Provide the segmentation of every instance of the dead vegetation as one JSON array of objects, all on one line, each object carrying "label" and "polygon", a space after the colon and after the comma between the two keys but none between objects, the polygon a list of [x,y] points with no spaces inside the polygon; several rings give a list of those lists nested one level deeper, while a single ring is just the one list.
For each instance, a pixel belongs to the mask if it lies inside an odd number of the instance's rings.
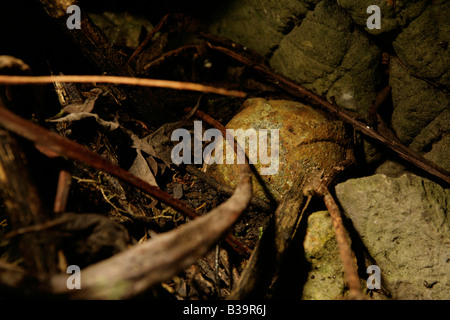
[{"label": "dead vegetation", "polygon": [[[112,44],[83,11],[81,30],[67,30],[65,10],[57,0],[47,1],[41,0],[37,19],[61,28],[54,33],[71,44],[71,60],[64,59],[53,51],[47,57],[37,56],[31,63],[20,59],[21,51],[17,48],[15,57],[0,56],[0,74],[27,76],[15,78],[1,76],[0,125],[0,180],[2,201],[0,207],[0,287],[5,296],[98,299],[125,299],[143,297],[178,299],[216,299],[276,296],[278,273],[287,258],[288,248],[304,223],[303,214],[311,204],[324,207],[323,202],[312,199],[322,197],[333,218],[351,298],[361,298],[360,280],[344,232],[342,219],[328,189],[349,163],[337,163],[335,170],[328,172],[318,170],[299,175],[295,185],[281,204],[276,204],[253,197],[251,190],[251,167],[247,164],[240,165],[240,183],[235,190],[220,184],[202,171],[200,165],[173,165],[170,155],[173,144],[169,136],[177,127],[191,128],[193,119],[201,119],[210,126],[220,129],[236,114],[246,97],[264,97],[301,100],[322,109],[370,137],[383,143],[394,152],[439,179],[449,182],[448,173],[369,128],[365,123],[268,68],[263,59],[248,49],[207,33],[198,21],[179,14],[165,15],[149,33],[142,29],[136,49]],[[68,290],[66,269],[71,265],[80,266],[83,281],[81,290]],[[47,76],[73,73],[76,65],[86,74],[107,74],[109,77]]]}]

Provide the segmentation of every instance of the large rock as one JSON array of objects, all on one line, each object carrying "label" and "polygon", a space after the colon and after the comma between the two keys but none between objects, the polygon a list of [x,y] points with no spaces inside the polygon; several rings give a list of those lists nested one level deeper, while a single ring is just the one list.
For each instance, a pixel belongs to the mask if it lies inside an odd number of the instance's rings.
[{"label": "large rock", "polygon": [[306,15],[311,4],[318,1],[303,1],[281,0],[277,1],[269,0],[262,1],[258,0],[237,0],[233,1],[229,1],[225,8],[211,19],[210,24],[210,30],[215,33],[225,36],[235,41],[251,48],[264,56],[270,56],[273,51],[278,45],[284,34],[288,33],[299,20]]},{"label": "large rock", "polygon": [[450,285],[448,277],[450,273],[450,220],[448,216],[450,207],[450,191],[430,181],[414,175],[404,175],[398,178],[389,178],[383,175],[376,175],[368,177],[349,180],[336,186],[336,195],[342,207],[353,223],[368,251],[380,268],[382,275],[382,282],[391,292],[395,299],[450,299]]},{"label": "large rock", "polygon": [[[357,0],[337,0],[338,5],[345,9],[351,16],[353,20],[367,32],[376,35],[394,31],[407,25],[424,11],[427,5],[428,0],[393,1],[379,0],[373,0],[369,2]],[[381,16],[381,29],[368,29],[366,25],[367,21],[371,14],[367,14],[367,7],[370,5],[376,5],[380,8]]]},{"label": "large rock", "polygon": [[377,35],[384,35],[389,33],[396,36],[392,44],[396,54],[403,62],[416,76],[430,80],[449,87],[450,83],[450,60],[448,56],[448,44],[450,40],[450,21],[447,16],[450,9],[450,2],[445,0],[437,1],[418,0],[404,1],[395,1],[375,0],[370,2],[371,5],[376,5],[380,8],[381,16],[381,29],[368,29],[366,25],[367,19],[371,16],[366,11],[369,2],[354,0],[337,0],[339,4],[365,32]]},{"label": "large rock", "polygon": [[352,20],[334,1],[321,1],[314,9],[308,13],[305,19],[281,40],[278,48],[274,53],[270,61],[271,65],[280,72],[298,82],[310,90],[329,99],[334,101],[342,107],[354,111],[365,114],[375,96],[380,80],[379,74],[380,50],[360,31],[354,28]]},{"label": "large rock", "polygon": [[394,108],[392,119],[393,124],[393,128],[401,141],[406,144],[410,144],[426,125],[433,121],[437,117],[448,107],[450,101],[448,95],[422,80],[418,79],[410,74],[405,66],[404,67],[398,59],[392,59],[391,63],[390,78],[390,84],[392,88],[392,96]]},{"label": "large rock", "polygon": [[[296,179],[301,175],[305,175],[313,168],[319,168],[328,174],[336,166],[346,160],[348,135],[342,122],[333,120],[320,111],[298,102],[286,100],[267,100],[263,98],[251,98],[244,102],[243,109],[225,126],[229,130],[235,130],[234,135],[241,147],[245,149],[251,164],[253,159],[255,169],[261,174],[260,179],[253,176],[253,191],[255,195],[263,198],[267,196],[267,191],[275,200],[280,201],[293,185]],[[234,156],[233,147],[221,139],[216,142],[215,153],[222,160],[223,164],[214,164],[208,168],[208,172],[220,182],[235,188],[239,180],[239,167],[235,163],[239,162]],[[252,128],[254,130],[255,136],[247,142],[242,140]],[[262,161],[261,155],[268,157],[267,161]],[[227,158],[231,154],[231,161]],[[264,135],[264,130],[269,130]]]},{"label": "large rock", "polygon": [[380,50],[360,31],[354,28],[354,23],[344,10],[336,5],[335,1],[308,1],[288,0],[278,1],[266,0],[260,1],[252,0],[242,1],[234,1],[214,19],[210,26],[212,31],[253,49],[270,60],[271,67],[295,80],[317,94],[322,95],[334,100],[343,107],[364,114],[374,98],[380,82],[379,70]]},{"label": "large rock", "polygon": [[427,7],[422,14],[409,23],[407,27],[403,29],[393,43],[393,46],[397,55],[411,70],[414,75],[436,82],[445,86],[450,87],[450,61],[448,49],[448,45],[450,41],[450,18],[449,20],[450,5],[450,1],[433,1],[433,4]]},{"label": "large rock", "polygon": [[450,119],[450,112],[448,108],[450,104],[450,96],[444,91],[437,88],[426,81],[419,79],[411,74],[403,64],[397,59],[392,59],[391,63],[390,78],[390,84],[392,88],[392,99],[394,108],[392,118],[392,126],[400,140],[406,145],[409,145],[412,150],[424,156],[444,168],[450,171],[450,143],[449,139]]}]

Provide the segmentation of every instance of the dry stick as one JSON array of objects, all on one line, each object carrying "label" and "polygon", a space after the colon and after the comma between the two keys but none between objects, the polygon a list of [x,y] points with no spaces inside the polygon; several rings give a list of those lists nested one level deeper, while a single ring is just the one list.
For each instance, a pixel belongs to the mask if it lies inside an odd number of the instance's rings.
[{"label": "dry stick", "polygon": [[[198,169],[193,165],[186,165],[185,169],[188,173],[197,177],[204,181],[215,189],[220,193],[230,196],[234,191],[234,189],[219,182],[215,179],[206,173]],[[250,205],[261,210],[265,212],[269,212],[273,211],[273,209],[270,204],[270,203],[256,196],[253,196]]]},{"label": "dry stick", "polygon": [[9,130],[33,142],[39,146],[44,147],[57,154],[82,162],[95,168],[104,171],[124,180],[148,193],[192,218],[195,218],[195,211],[191,208],[186,207],[184,203],[171,197],[157,188],[130,174],[125,170],[111,163],[86,147],[65,138],[57,134],[32,123],[20,117],[9,111],[0,104],[0,125]]},{"label": "dry stick", "polygon": [[84,83],[88,82],[99,83],[108,83],[130,85],[138,86],[155,87],[172,89],[196,91],[213,93],[222,95],[233,96],[244,98],[247,93],[236,90],[227,90],[227,89],[208,86],[196,83],[167,80],[140,78],[113,76],[91,75],[71,75],[49,76],[14,76],[0,75],[0,83],[7,84],[23,85],[28,84],[45,84],[57,82],[66,83]]},{"label": "dry stick", "polygon": [[[52,152],[84,163],[92,167],[103,171],[123,180],[140,189],[189,217],[193,219],[197,217],[195,210],[186,205],[184,202],[173,197],[161,190],[147,183],[141,179],[131,174],[127,171],[103,158],[86,147],[65,138],[57,134],[32,123],[22,118],[7,110],[0,100],[0,125],[9,130],[33,142],[37,145],[45,148]],[[250,250],[235,238],[228,234],[226,241],[235,249],[244,254],[248,254]]]},{"label": "dry stick", "polygon": [[[38,190],[27,167],[27,160],[19,142],[11,133],[0,127],[0,197],[4,206],[4,211],[8,217],[8,223],[14,229],[31,226],[35,224],[44,223],[48,220],[47,212],[42,204]],[[36,234],[20,238],[17,244],[26,269],[35,276],[38,275],[51,274],[57,270],[56,251],[54,245],[48,238]]]},{"label": "dry stick", "polygon": [[[229,200],[213,210],[208,214],[169,232],[164,233],[141,245],[135,246],[108,259],[85,268],[82,273],[82,290],[77,290],[73,293],[75,298],[96,299],[121,299],[130,298],[152,286],[168,279],[183,270],[209,251],[225,235],[247,207],[250,201],[252,193],[251,178],[251,172],[248,164],[240,165],[240,182],[233,195]],[[50,287],[53,293],[68,293],[66,282],[68,275],[59,275],[51,278]]]},{"label": "dry stick", "polygon": [[447,183],[450,183],[450,172],[438,166],[431,161],[411,151],[403,145],[395,141],[390,141],[369,127],[364,123],[356,119],[348,112],[342,110],[337,106],[308,91],[303,87],[291,80],[270,70],[267,66],[255,62],[230,49],[214,45],[208,42],[208,46],[212,49],[223,53],[245,64],[250,66],[256,70],[267,76],[267,80],[284,89],[288,92],[309,102],[317,106],[325,109],[338,116],[344,121],[352,125],[357,130],[365,135],[382,143],[402,158],[422,170],[423,170]]},{"label": "dry stick", "polygon": [[65,212],[68,198],[70,190],[70,188],[72,177],[71,173],[65,169],[61,169],[59,173],[57,188],[56,195],[55,194],[54,206],[53,211],[56,213],[60,213]]},{"label": "dry stick", "polygon": [[[242,149],[240,145],[234,140],[234,136],[227,131],[225,127],[219,122],[207,114],[199,110],[195,110],[195,114],[197,117],[211,126],[217,129],[221,132],[222,136],[224,136],[230,145],[234,145],[234,150],[237,154],[239,148],[241,152],[245,154],[244,158],[246,163],[248,162],[248,158],[246,154]],[[188,107],[184,109],[185,112],[189,112],[193,110],[192,108]]]},{"label": "dry stick", "polygon": [[[219,130],[226,138],[230,144],[235,146],[235,151],[240,147],[238,143],[234,141],[234,137],[227,132],[225,127],[219,122],[211,117],[207,114],[201,111],[190,107],[184,108],[184,112],[189,114],[189,116],[192,111],[198,118],[207,123],[211,126]],[[233,189],[230,187],[222,185],[216,180],[201,171],[197,170],[193,165],[186,166],[186,170],[190,173],[202,179],[222,193],[231,194]],[[265,201],[257,196],[253,196],[250,204],[267,212],[271,211],[274,209],[269,202]],[[245,160],[248,161],[247,155]]]},{"label": "dry stick", "polygon": [[[83,290],[77,291],[75,297],[91,299],[109,299],[130,298],[152,286],[168,279],[194,262],[209,251],[229,230],[249,204],[252,196],[251,170],[247,162],[240,166],[240,182],[231,198],[208,214],[198,218],[172,231],[165,233],[142,245],[135,246],[108,259],[88,267],[83,272]],[[65,155],[73,159],[81,161],[95,168],[103,170],[130,183],[151,195],[162,198],[175,208],[181,211],[192,213],[193,209],[184,207],[184,203],[169,196],[117,166],[113,165],[88,149],[31,123],[19,117],[0,106],[0,125],[36,143],[40,143],[53,152]],[[69,293],[66,282],[67,275],[57,275],[52,277],[47,285],[51,293],[62,294]]]},{"label": "dry stick", "polygon": [[194,49],[198,51],[198,45],[184,45],[186,46],[179,47],[163,54],[159,57],[151,61],[144,66],[142,68],[143,71],[148,72],[148,68],[149,69],[160,64],[170,57],[175,57],[181,53],[185,52],[185,51]]},{"label": "dry stick", "polygon": [[13,238],[19,235],[23,235],[28,234],[35,232],[39,232],[45,230],[58,226],[74,219],[74,217],[72,216],[63,216],[55,219],[49,220],[46,222],[16,229],[7,233],[2,236],[2,239],[5,240]]},{"label": "dry stick", "polygon": [[358,273],[357,273],[352,255],[351,249],[346,236],[345,227],[344,227],[339,209],[332,196],[327,189],[324,195],[324,202],[326,206],[331,217],[335,233],[337,243],[339,250],[340,257],[343,264],[345,276],[349,290],[350,298],[355,299],[361,299],[362,297],[361,290]]},{"label": "dry stick", "polygon": [[[158,23],[149,33],[139,46],[136,49],[130,57],[127,62],[127,65],[129,65],[133,59],[137,56],[143,51],[145,47],[153,38],[158,31],[159,33],[161,29],[168,24],[169,18],[175,14],[170,13],[164,16]],[[174,16],[177,17],[177,14]]]}]

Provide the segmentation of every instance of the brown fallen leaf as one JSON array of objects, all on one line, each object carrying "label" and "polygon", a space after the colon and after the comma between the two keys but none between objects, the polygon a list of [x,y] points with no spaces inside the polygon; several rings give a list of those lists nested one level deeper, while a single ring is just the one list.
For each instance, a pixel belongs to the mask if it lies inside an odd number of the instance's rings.
[{"label": "brown fallen leaf", "polygon": [[158,185],[154,176],[149,166],[147,161],[143,156],[140,150],[137,149],[136,152],[137,154],[135,159],[132,165],[129,170],[130,173],[138,177],[153,186],[158,187]]}]

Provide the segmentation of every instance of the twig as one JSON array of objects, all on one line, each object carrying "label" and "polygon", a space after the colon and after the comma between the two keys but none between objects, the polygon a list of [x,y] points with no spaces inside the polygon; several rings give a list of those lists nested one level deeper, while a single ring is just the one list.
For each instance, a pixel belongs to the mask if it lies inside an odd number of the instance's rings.
[{"label": "twig", "polygon": [[[83,270],[83,289],[74,293],[74,297],[89,299],[123,299],[132,297],[148,288],[168,279],[190,265],[206,253],[225,235],[247,207],[250,201],[252,193],[251,172],[248,163],[240,165],[240,181],[233,195],[224,203],[207,214],[177,228],[161,235],[141,245],[135,246],[108,259],[90,266]],[[63,275],[51,277],[50,290],[54,293],[69,293],[66,284],[67,276]]]},{"label": "twig", "polygon": [[[194,209],[188,206],[184,202],[173,197],[167,193],[149,184],[125,170],[100,156],[86,147],[65,138],[55,133],[45,129],[26,120],[7,110],[0,98],[0,125],[8,130],[17,134],[54,153],[79,161],[99,170],[101,170],[127,182],[161,201],[182,213],[186,216],[195,219],[197,215]],[[247,254],[251,251],[235,238],[228,234],[226,241],[236,250],[243,254]]]},{"label": "twig", "polygon": [[331,172],[321,176],[320,178],[313,179],[311,184],[304,191],[304,193],[317,195],[323,197],[324,204],[325,204],[331,217],[337,243],[341,260],[344,268],[344,272],[348,287],[349,287],[349,294],[351,299],[363,299],[363,297],[360,285],[359,278],[354,261],[351,248],[347,238],[340,211],[333,197],[329,191],[329,187],[333,180],[343,169],[336,166]]},{"label": "twig", "polygon": [[128,60],[126,64],[129,65],[134,58],[140,54],[145,47],[152,39],[156,33],[160,31],[162,27],[168,24],[169,17],[173,15],[170,13],[164,16],[158,23],[148,34],[144,40],[142,42],[135,50]]},{"label": "twig", "polygon": [[1,238],[5,240],[13,238],[17,236],[31,233],[38,232],[52,228],[56,226],[58,226],[74,219],[74,217],[72,216],[64,216],[42,223],[33,225],[26,227],[19,228],[9,232],[2,236],[3,237]]},{"label": "twig", "polygon": [[193,26],[186,22],[192,20],[186,20],[184,15],[180,13],[168,13],[161,19],[155,27],[151,30],[143,41],[139,45],[129,58],[126,64],[129,65],[132,61],[134,59],[143,51],[148,44],[154,37],[157,33],[161,33],[163,29],[168,26],[171,26],[173,22],[180,24],[184,31],[194,31],[199,28],[194,24]]},{"label": "twig", "polygon": [[53,211],[56,213],[60,213],[65,212],[66,208],[67,201],[70,189],[71,182],[72,176],[70,172],[65,169],[61,169],[59,173],[58,183],[57,188],[56,194],[54,202],[54,206]]},{"label": "twig", "polygon": [[[48,215],[43,205],[37,188],[28,169],[25,154],[16,138],[9,132],[0,127],[0,197],[4,206],[4,211],[8,216],[8,221],[13,229],[17,229],[31,226],[35,224],[43,223],[49,219]],[[54,245],[50,240],[39,235],[28,235],[18,241],[18,246],[26,268],[29,272],[35,275],[43,275],[51,273],[57,270],[56,255],[56,249]]]},{"label": "twig", "polygon": [[[291,94],[307,101],[316,106],[324,109],[338,116],[344,121],[352,125],[354,129],[371,138],[382,143],[402,158],[412,164],[416,167],[428,173],[449,184],[450,182],[450,172],[438,166],[431,161],[411,151],[406,147],[395,141],[390,141],[361,121],[357,120],[353,115],[346,111],[342,110],[337,106],[310,92],[303,87],[292,80],[286,77],[276,73],[266,66],[250,59],[229,48],[214,45],[208,41],[208,46],[212,49],[223,53],[245,64],[250,66],[265,76],[267,80]],[[209,36],[203,34],[206,38]]]},{"label": "twig", "polygon": [[3,103],[0,101],[0,125],[13,132],[57,154],[82,162],[95,168],[104,171],[122,179],[164,202],[166,204],[184,213],[191,218],[195,218],[195,214],[194,210],[185,206],[185,204],[142,180],[116,165],[108,161],[86,147],[65,138],[53,132],[47,130],[26,120],[21,118],[4,108]]},{"label": "twig", "polygon": [[144,66],[142,68],[143,71],[148,72],[148,69],[152,68],[160,64],[170,57],[175,57],[181,53],[182,53],[188,50],[194,50],[198,51],[198,45],[187,45],[180,47],[163,54],[159,57],[151,61]]},{"label": "twig", "polygon": [[217,292],[217,295],[220,299],[221,295],[220,285],[219,266],[220,246],[218,245],[216,245],[215,251],[214,264],[214,268],[215,284]]},{"label": "twig", "polygon": [[[220,183],[215,179],[209,175],[198,169],[193,165],[186,165],[185,169],[188,173],[197,177],[201,179],[215,189],[220,193],[230,196],[234,191],[231,187],[224,185]],[[266,212],[270,212],[274,210],[273,209],[269,202],[263,200],[257,196],[253,196],[251,200],[250,205]]]},{"label": "twig", "polygon": [[[69,291],[67,287],[67,275],[63,274],[54,275],[49,278],[30,278],[28,274],[16,268],[9,270],[10,266],[0,263],[0,276],[9,271],[17,281],[13,281],[0,277],[0,284],[8,284],[18,289],[24,284],[30,284],[26,280],[41,281],[40,285],[48,290],[50,294],[72,294],[71,298],[96,299],[122,299],[131,298],[179,273],[213,248],[224,236],[248,206],[252,192],[251,175],[248,164],[240,165],[240,182],[233,195],[224,203],[207,214],[178,228],[160,235],[140,245],[136,245],[110,258],[89,266],[82,270],[82,285],[81,290]],[[44,224],[20,230],[8,234],[9,238],[18,234],[34,231],[39,231],[69,221],[71,217],[63,217]]]},{"label": "twig", "polygon": [[333,226],[338,247],[340,256],[343,264],[345,276],[349,290],[349,294],[351,299],[361,299],[362,297],[361,289],[358,275],[350,246],[348,242],[341,216],[340,211],[334,200],[333,196],[327,191],[324,196],[324,202],[327,208],[332,220]]},{"label": "twig", "polygon": [[113,76],[91,75],[71,75],[49,76],[14,76],[0,75],[0,83],[7,84],[23,85],[26,84],[44,84],[57,82],[86,83],[84,82],[121,84],[137,86],[154,87],[173,89],[204,92],[208,92],[222,95],[233,96],[244,98],[247,94],[243,92],[235,90],[229,90],[222,88],[218,88],[190,82],[184,82],[167,80],[140,78]]}]

